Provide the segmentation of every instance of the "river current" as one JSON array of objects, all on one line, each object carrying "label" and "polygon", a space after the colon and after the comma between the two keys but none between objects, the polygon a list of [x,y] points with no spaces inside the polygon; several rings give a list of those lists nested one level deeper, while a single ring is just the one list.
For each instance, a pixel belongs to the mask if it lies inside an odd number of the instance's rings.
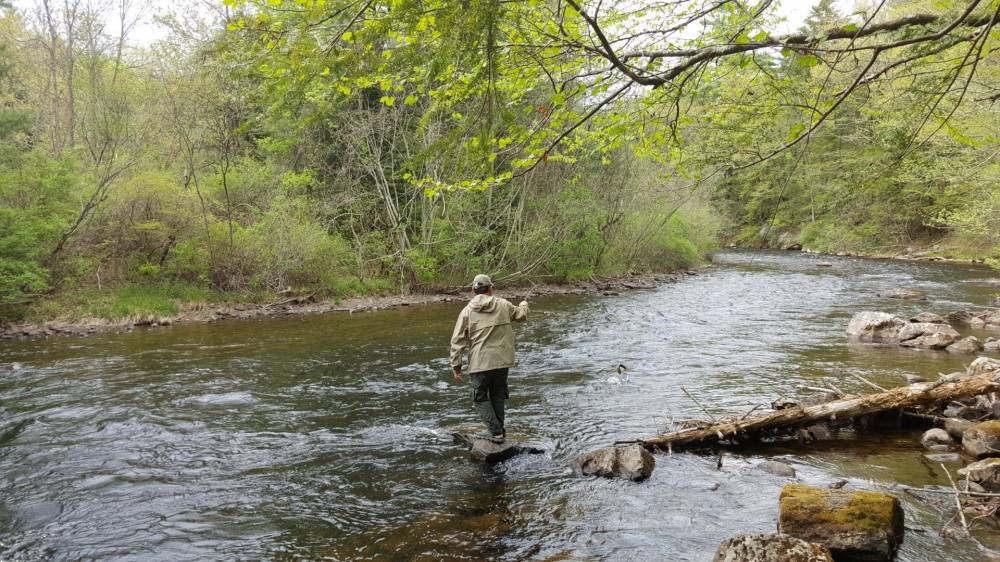
[{"label": "river current", "polygon": [[[653,476],[643,484],[579,477],[567,467],[572,456],[621,440],[658,433],[672,420],[707,417],[692,395],[714,416],[742,414],[777,398],[808,394],[797,386],[834,384],[846,391],[867,391],[852,373],[886,386],[899,386],[907,373],[928,377],[963,369],[970,357],[848,343],[844,331],[853,312],[879,310],[905,315],[925,310],[940,313],[989,303],[997,273],[974,266],[825,257],[775,252],[722,252],[711,269],[657,288],[607,296],[546,297],[533,301],[530,322],[518,326],[519,366],[511,372],[508,436],[543,444],[547,454],[519,457],[491,468],[472,463],[447,435],[456,428],[477,429],[468,389],[450,380],[447,345],[460,302],[358,314],[339,314],[182,326],[89,337],[0,343],[0,559],[69,561],[346,560],[629,560],[710,561],[718,543],[734,534],[775,530],[780,489],[788,480],[754,468],[762,460],[782,460],[796,467],[799,481],[822,486],[846,478],[849,488],[889,489],[903,500],[908,528],[899,561],[982,561],[984,555],[969,540],[944,540],[939,531],[951,514],[940,506],[918,500],[898,487],[948,484],[942,468],[926,459],[913,430],[851,435],[809,446],[770,446],[722,455],[685,453],[659,454]],[[898,287],[925,289],[928,302],[883,299],[877,292]],[[631,382],[617,386],[603,382],[620,362],[630,368]]]}]

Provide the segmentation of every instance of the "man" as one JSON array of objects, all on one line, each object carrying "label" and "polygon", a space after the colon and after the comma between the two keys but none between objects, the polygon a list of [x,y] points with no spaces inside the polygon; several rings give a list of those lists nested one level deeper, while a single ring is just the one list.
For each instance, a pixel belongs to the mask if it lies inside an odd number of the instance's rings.
[{"label": "man", "polygon": [[462,382],[462,370],[463,354],[468,351],[468,368],[474,406],[489,430],[491,440],[501,444],[505,438],[504,414],[505,410],[504,400],[509,397],[507,380],[509,368],[515,365],[515,342],[511,323],[526,321],[528,313],[528,304],[525,300],[516,306],[502,298],[494,296],[493,282],[486,274],[475,275],[472,286],[473,298],[459,315],[451,341],[451,361],[456,382]]}]

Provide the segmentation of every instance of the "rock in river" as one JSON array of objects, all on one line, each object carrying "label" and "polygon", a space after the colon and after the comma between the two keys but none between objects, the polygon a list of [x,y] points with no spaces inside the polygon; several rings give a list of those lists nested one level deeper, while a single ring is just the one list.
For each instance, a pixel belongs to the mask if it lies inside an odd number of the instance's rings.
[{"label": "rock in river", "polygon": [[945,319],[939,315],[927,312],[922,312],[912,317],[908,320],[912,323],[935,323],[940,324],[947,323]]},{"label": "rock in river", "polygon": [[884,298],[888,298],[910,300],[927,300],[927,293],[924,291],[908,288],[896,288],[879,292],[877,296]]},{"label": "rock in river", "polygon": [[970,464],[963,468],[958,470],[959,475],[965,476],[969,483],[978,485],[988,492],[993,493],[1000,492],[1000,458],[988,458]]},{"label": "rock in river", "polygon": [[712,562],[834,562],[829,549],[824,546],[808,542],[785,534],[776,533],[755,535],[746,534],[733,537],[724,541],[720,545],[714,557]]},{"label": "rock in river", "polygon": [[929,450],[940,451],[948,450],[954,441],[949,433],[945,429],[937,428],[933,428],[926,431],[920,438],[920,443]]},{"label": "rock in river", "polygon": [[833,490],[812,487],[800,484],[786,484],[780,494],[779,521],[778,530],[806,541],[826,545],[837,559],[854,560],[890,560],[901,542],[903,533],[903,512],[898,498],[888,494],[877,492]]},{"label": "rock in river", "polygon": [[862,341],[871,342],[893,342],[898,341],[899,332],[906,323],[899,317],[883,312],[866,311],[856,313],[848,325],[847,334]]},{"label": "rock in river", "polygon": [[961,339],[950,345],[946,349],[949,353],[964,354],[974,354],[983,351],[984,346],[980,340],[974,336],[968,336],[968,337]]},{"label": "rock in river", "polygon": [[987,456],[1000,453],[1000,421],[995,420],[991,420],[976,424],[970,427],[963,433],[962,440],[963,449],[970,455],[977,457]]},{"label": "rock in river", "polygon": [[454,432],[452,435],[455,443],[467,447],[471,452],[471,459],[488,464],[499,463],[521,454],[542,454],[544,450],[528,444],[509,441],[501,444],[496,443],[489,439],[469,434]]},{"label": "rock in river", "polygon": [[649,477],[655,466],[655,457],[640,445],[635,444],[625,447],[613,447],[600,449],[578,456],[573,462],[574,466],[584,475],[594,475],[609,478],[621,478],[636,481],[640,481]]},{"label": "rock in river", "polygon": [[756,466],[757,468],[764,471],[778,476],[792,478],[796,477],[796,472],[794,468],[786,463],[778,461],[766,461]]}]

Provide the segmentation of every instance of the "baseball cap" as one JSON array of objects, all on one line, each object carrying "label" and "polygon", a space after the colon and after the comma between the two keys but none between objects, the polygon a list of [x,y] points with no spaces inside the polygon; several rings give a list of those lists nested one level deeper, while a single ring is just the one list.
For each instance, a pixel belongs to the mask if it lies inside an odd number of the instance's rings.
[{"label": "baseball cap", "polygon": [[475,289],[492,286],[493,284],[489,276],[483,274],[479,274],[475,276],[472,286]]}]

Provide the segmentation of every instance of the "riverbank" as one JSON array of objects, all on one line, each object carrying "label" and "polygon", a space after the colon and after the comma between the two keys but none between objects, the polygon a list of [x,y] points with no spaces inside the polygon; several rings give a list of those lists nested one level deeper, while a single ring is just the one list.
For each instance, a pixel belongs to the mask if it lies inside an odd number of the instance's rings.
[{"label": "riverbank", "polygon": [[[466,300],[465,290],[460,287],[441,288],[422,293],[360,295],[334,299],[320,298],[313,294],[283,296],[266,302],[208,301],[186,301],[176,303],[177,312],[164,314],[147,313],[126,315],[119,317],[86,317],[78,319],[59,317],[44,321],[6,324],[0,327],[0,339],[31,339],[58,336],[82,336],[115,331],[130,331],[137,328],[161,328],[181,324],[202,324],[232,319],[241,320],[258,318],[335,313],[355,313]],[[596,295],[613,296],[625,291],[655,288],[661,284],[674,282],[685,275],[696,275],[697,271],[689,269],[671,273],[634,275],[618,277],[594,277],[584,281],[517,286],[499,289],[498,295],[514,300],[554,295]]]}]

